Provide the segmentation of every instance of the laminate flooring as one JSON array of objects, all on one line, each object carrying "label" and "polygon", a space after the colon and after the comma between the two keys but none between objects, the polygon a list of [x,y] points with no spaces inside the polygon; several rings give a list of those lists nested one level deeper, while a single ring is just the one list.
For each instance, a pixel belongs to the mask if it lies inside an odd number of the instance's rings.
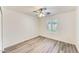
[{"label": "laminate flooring", "polygon": [[75,45],[63,42],[51,39],[40,36],[35,38],[34,38],[23,42],[13,46],[6,48],[5,49],[5,53],[78,53],[77,49],[76,49]]}]

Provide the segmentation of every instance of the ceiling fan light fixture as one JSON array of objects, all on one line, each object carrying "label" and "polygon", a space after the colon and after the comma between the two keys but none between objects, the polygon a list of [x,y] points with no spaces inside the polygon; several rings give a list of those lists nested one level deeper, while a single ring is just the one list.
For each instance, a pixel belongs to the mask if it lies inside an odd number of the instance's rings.
[{"label": "ceiling fan light fixture", "polygon": [[34,11],[38,17],[45,17],[45,16],[50,14],[50,12],[46,12],[47,8],[41,8],[38,10]]},{"label": "ceiling fan light fixture", "polygon": [[42,13],[41,13],[37,16],[39,17],[43,17],[46,16]]}]

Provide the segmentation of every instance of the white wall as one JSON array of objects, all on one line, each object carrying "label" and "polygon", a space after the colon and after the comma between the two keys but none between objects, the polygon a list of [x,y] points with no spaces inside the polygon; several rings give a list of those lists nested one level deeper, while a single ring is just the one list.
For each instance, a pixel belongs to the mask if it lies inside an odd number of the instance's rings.
[{"label": "white wall", "polygon": [[38,33],[37,26],[38,28],[37,23],[37,19],[29,15],[24,14],[20,13],[19,13],[15,11],[10,10],[3,7],[3,18],[4,16],[3,23],[3,46],[4,48],[18,43],[29,39],[33,37],[35,37],[39,34]]},{"label": "white wall", "polygon": [[[73,44],[75,44],[76,40],[75,42],[76,39],[75,34],[75,26],[76,14],[75,10],[73,11],[63,13],[57,14],[53,16],[43,18],[43,20],[42,18],[40,23],[41,27],[41,30],[40,35],[50,38],[61,41]],[[47,21],[51,19],[53,19],[53,17],[54,17],[54,18],[59,20],[59,27],[58,25],[59,29],[58,32],[54,33],[49,33],[47,29]]]},{"label": "white wall", "polygon": [[77,7],[77,11],[76,12],[77,16],[76,21],[76,46],[79,52],[79,7]]}]

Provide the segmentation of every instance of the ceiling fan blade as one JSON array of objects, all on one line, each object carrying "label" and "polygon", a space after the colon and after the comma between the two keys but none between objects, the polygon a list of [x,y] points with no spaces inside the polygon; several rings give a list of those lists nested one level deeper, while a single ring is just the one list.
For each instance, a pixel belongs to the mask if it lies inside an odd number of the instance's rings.
[{"label": "ceiling fan blade", "polygon": [[47,14],[52,14],[49,12],[47,12]]}]

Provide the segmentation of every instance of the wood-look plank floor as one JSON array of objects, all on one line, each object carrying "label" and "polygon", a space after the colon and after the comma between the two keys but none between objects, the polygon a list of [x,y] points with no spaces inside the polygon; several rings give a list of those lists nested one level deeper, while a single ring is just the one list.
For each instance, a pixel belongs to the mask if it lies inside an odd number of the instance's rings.
[{"label": "wood-look plank floor", "polygon": [[75,45],[70,44],[58,41],[51,39],[50,39],[43,37],[39,36],[39,37],[26,41],[11,47],[5,48],[5,53],[78,53],[77,49],[76,49]]}]

